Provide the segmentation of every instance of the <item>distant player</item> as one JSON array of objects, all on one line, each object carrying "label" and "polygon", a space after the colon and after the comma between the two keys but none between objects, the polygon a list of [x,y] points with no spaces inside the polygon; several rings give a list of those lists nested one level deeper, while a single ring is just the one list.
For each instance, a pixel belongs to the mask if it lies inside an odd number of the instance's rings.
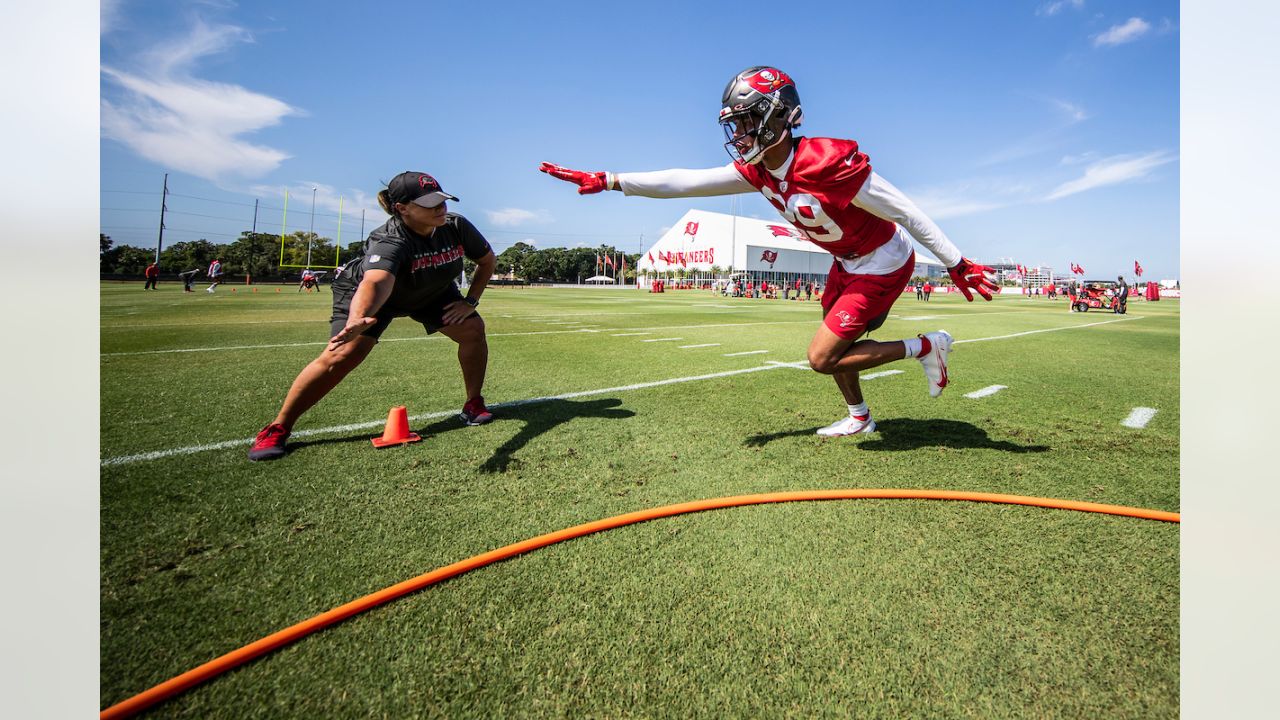
[{"label": "distant player", "polygon": [[146,282],[144,286],[144,290],[151,289],[158,289],[158,282],[159,272],[157,264],[153,262],[145,268],[144,275]]},{"label": "distant player", "polygon": [[949,268],[950,276],[969,302],[973,290],[989,301],[995,286],[990,277],[991,269],[964,258],[940,229],[896,188],[873,171],[868,158],[853,140],[796,137],[792,134],[803,118],[799,94],[791,78],[775,67],[755,66],[736,75],[724,90],[719,119],[727,137],[726,148],[734,162],[721,167],[697,170],[675,169],[641,173],[582,172],[543,162],[541,171],[579,186],[580,195],[618,189],[625,194],[664,198],[708,196],[759,192],[808,239],[835,256],[821,300],[825,319],[810,343],[807,360],[815,371],[833,376],[848,405],[848,416],[817,431],[822,436],[840,436],[876,430],[859,385],[859,372],[904,358],[919,358],[924,368],[931,396],[937,397],[948,384],[947,358],[953,338],[943,330],[900,341],[880,342],[859,338],[881,326],[911,277],[914,267],[913,236]]},{"label": "distant player", "polygon": [[223,274],[222,265],[219,259],[214,259],[210,264],[206,272],[207,277],[212,279],[212,283],[206,291],[208,293],[214,293],[217,286],[221,283],[221,279]]},{"label": "distant player", "polygon": [[193,269],[179,274],[179,278],[184,282],[184,292],[193,292],[192,286],[199,272],[198,268]]},{"label": "distant player", "polygon": [[1130,293],[1130,287],[1121,275],[1117,277],[1117,286],[1115,290],[1114,311],[1120,314],[1127,312],[1127,299]]},{"label": "distant player", "polygon": [[298,291],[301,292],[304,290],[318,289],[319,280],[323,275],[324,271],[314,271],[308,268],[303,270],[301,274],[301,278]]}]

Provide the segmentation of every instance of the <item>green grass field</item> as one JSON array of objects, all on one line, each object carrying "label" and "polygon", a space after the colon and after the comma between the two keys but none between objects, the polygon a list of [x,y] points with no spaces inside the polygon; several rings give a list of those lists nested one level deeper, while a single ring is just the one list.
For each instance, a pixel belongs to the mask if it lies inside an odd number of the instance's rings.
[{"label": "green grass field", "polygon": [[[139,283],[101,286],[101,700],[103,708],[293,623],[421,573],[526,538],[604,517],[677,502],[747,493],[830,488],[937,488],[1043,496],[1179,511],[1179,304],[1131,302],[1128,316],[1067,313],[1064,301],[903,297],[875,339],[897,339],[943,327],[956,337],[949,388],[931,400],[918,362],[905,360],[876,370],[901,370],[862,384],[880,431],[875,435],[824,440],[813,433],[846,412],[832,379],[784,363],[801,362],[820,315],[817,303],[714,298],[710,293],[491,288],[480,308],[489,328],[490,362],[485,396],[498,417],[489,425],[465,428],[454,416],[464,399],[453,342],[397,319],[369,360],[298,424],[290,455],[272,464],[247,462],[248,441],[275,413],[289,383],[327,340],[330,295],[241,286],[185,295],[172,283],[148,294]],[[1179,704],[1178,524],[1008,505],[910,500],[844,500],[735,508],[653,521],[563,543],[455,578],[328,629],[160,705],[154,717],[243,718],[324,717],[1177,717]],[[390,407],[405,403],[423,442],[384,450],[371,448]],[[1141,430],[1120,424],[1138,406],[1158,410]],[[984,398],[964,395],[994,385],[1007,387]]]}]

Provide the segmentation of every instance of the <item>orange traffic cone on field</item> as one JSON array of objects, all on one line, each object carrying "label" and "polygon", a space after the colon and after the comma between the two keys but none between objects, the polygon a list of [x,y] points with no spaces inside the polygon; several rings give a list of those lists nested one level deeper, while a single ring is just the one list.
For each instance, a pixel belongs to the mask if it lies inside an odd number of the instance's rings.
[{"label": "orange traffic cone on field", "polygon": [[391,408],[385,427],[383,435],[379,438],[374,438],[370,441],[377,448],[405,444],[421,440],[420,436],[409,431],[408,424],[407,407],[402,405]]}]

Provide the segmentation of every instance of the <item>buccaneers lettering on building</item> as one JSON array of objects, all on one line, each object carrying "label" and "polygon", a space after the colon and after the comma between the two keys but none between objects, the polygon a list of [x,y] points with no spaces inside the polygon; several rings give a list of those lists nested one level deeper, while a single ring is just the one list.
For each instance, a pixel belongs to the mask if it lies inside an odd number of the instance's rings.
[{"label": "buccaneers lettering on building", "polygon": [[457,245],[451,248],[427,254],[415,256],[412,265],[412,271],[416,272],[421,269],[430,268],[435,268],[456,261],[464,256],[464,251],[462,245]]},{"label": "buccaneers lettering on building", "polygon": [[687,263],[714,263],[714,248],[688,252],[666,252],[660,251],[657,258],[669,264],[677,264],[684,265]]}]

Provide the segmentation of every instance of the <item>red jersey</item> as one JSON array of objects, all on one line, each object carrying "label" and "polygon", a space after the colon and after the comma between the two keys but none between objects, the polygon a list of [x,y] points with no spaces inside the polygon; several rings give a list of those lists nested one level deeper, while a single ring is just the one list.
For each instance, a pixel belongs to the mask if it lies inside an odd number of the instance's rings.
[{"label": "red jersey", "polygon": [[748,165],[735,161],[735,168],[807,239],[837,257],[864,256],[889,241],[896,231],[895,223],[878,217],[850,204],[872,171],[868,156],[858,150],[857,141],[828,138],[802,138],[797,141],[790,166],[780,182],[762,164]]}]

